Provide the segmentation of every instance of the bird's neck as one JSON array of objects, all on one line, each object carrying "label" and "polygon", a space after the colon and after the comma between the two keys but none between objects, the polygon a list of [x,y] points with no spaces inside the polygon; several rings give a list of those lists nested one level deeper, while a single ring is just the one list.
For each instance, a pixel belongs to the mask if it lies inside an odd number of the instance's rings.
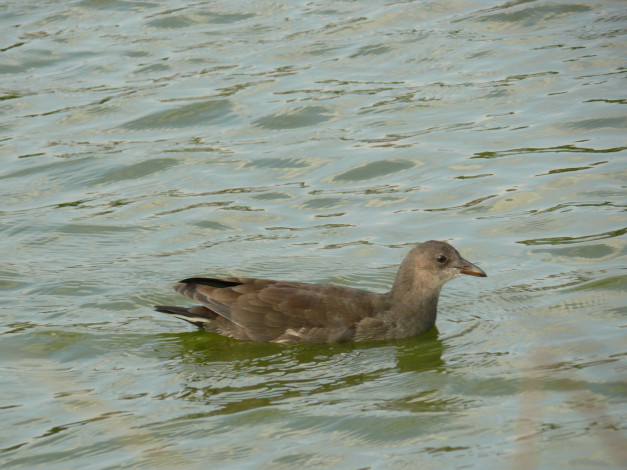
[{"label": "bird's neck", "polygon": [[437,279],[422,272],[419,266],[415,261],[406,258],[401,265],[391,290],[386,296],[388,300],[389,309],[382,315],[383,319],[390,327],[391,335],[397,338],[415,336],[428,330],[434,326],[438,311],[438,298],[442,289],[442,283]]},{"label": "bird's neck", "polygon": [[434,327],[438,311],[438,300],[440,292],[440,287],[430,289],[422,288],[412,290],[408,289],[393,289],[387,295],[390,302],[390,310],[386,311],[382,318],[394,331],[392,335],[397,338],[402,338],[411,336],[415,336]]}]

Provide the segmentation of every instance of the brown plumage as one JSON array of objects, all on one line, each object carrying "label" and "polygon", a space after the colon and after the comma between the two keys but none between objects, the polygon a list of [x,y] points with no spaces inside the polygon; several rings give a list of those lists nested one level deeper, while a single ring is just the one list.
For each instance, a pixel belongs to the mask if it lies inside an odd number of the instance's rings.
[{"label": "brown plumage", "polygon": [[155,306],[156,311],[170,314],[212,332],[238,339],[262,342],[293,343],[307,342],[322,343],[400,338],[412,336],[425,332],[435,325],[439,293],[444,283],[460,274],[466,274],[483,277],[487,276],[481,269],[461,257],[455,248],[442,241],[428,241],[412,249],[401,264],[390,292],[379,294],[349,287],[249,278],[191,278],[183,280],[173,286],[177,292],[202,304],[191,308],[164,306]]}]

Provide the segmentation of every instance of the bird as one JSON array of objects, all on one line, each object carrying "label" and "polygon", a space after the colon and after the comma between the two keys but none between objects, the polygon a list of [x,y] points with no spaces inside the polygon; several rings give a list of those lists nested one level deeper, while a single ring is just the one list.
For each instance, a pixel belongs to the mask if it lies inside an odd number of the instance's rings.
[{"label": "bird", "polygon": [[172,315],[207,331],[231,338],[256,342],[271,342],[284,344],[354,342],[412,337],[428,331],[435,326],[439,294],[444,283],[462,274],[483,277],[488,276],[483,270],[463,258],[455,248],[443,241],[429,240],[412,248],[402,262],[390,291],[385,293],[376,293],[347,286],[240,277],[209,278],[195,277],[184,279],[172,286],[175,291],[201,304],[190,308],[159,305],[154,307],[156,311]]}]

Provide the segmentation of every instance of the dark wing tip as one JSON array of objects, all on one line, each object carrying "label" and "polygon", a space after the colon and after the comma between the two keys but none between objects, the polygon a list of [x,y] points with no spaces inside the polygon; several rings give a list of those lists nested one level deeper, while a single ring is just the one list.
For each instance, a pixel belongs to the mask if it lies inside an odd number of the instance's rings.
[{"label": "dark wing tip", "polygon": [[209,286],[216,288],[222,288],[233,287],[243,284],[240,282],[236,282],[213,278],[193,277],[195,278],[189,278],[179,281],[179,283],[190,284],[197,284]]},{"label": "dark wing tip", "polygon": [[157,311],[163,313],[175,315],[185,315],[189,313],[187,308],[171,306],[157,305],[153,307],[155,311]]},{"label": "dark wing tip", "polygon": [[202,328],[213,320],[216,315],[210,310],[205,307],[201,306],[187,308],[183,307],[155,305],[154,309],[159,312],[168,314],[180,319],[184,320],[198,327]]}]

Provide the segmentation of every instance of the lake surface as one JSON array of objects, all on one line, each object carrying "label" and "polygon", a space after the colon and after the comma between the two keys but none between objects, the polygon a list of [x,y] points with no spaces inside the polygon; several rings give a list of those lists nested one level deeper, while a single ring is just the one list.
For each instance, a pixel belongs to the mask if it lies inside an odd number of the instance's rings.
[{"label": "lake surface", "polygon": [[[211,2],[94,0],[54,2],[8,0],[0,3],[0,284],[2,307],[0,314],[0,465],[4,468],[364,469],[455,468],[619,469],[627,466],[627,216],[626,11],[624,1],[600,1]],[[356,344],[278,346],[228,340],[151,310],[154,304],[192,305],[169,288],[177,280],[192,276],[240,275],[347,285],[382,292],[391,286],[398,264],[413,245],[431,239],[446,240],[488,273],[486,280],[464,276],[444,286],[436,330],[405,340]]]}]

